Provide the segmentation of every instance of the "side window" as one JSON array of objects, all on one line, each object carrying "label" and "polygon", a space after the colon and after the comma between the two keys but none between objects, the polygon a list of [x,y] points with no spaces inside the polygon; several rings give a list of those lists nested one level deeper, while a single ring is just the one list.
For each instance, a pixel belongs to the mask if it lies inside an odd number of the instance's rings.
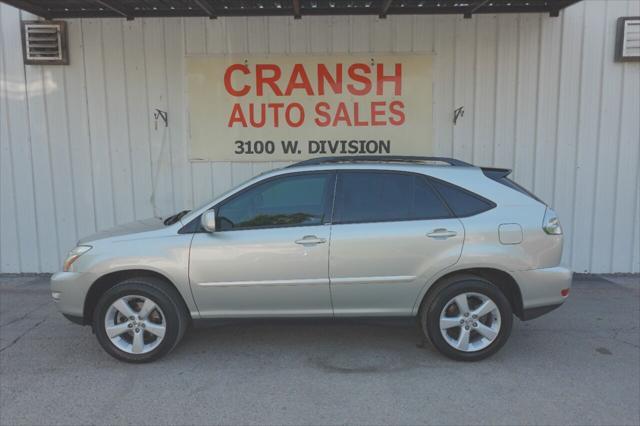
[{"label": "side window", "polygon": [[255,186],[226,202],[219,207],[217,213],[219,229],[224,230],[250,228],[259,228],[283,226],[302,226],[322,224],[327,216],[329,202],[334,188],[331,184],[333,175],[324,173],[322,174],[306,174],[280,177]]},{"label": "side window", "polygon": [[345,172],[340,174],[336,202],[336,208],[335,223],[355,223],[429,219],[449,217],[450,213],[446,207],[421,176],[401,173],[375,172]]},{"label": "side window", "polygon": [[466,217],[481,213],[491,209],[495,206],[488,201],[465,190],[454,185],[450,184],[434,179],[430,179],[431,183],[442,196],[457,217]]},{"label": "side window", "polygon": [[451,212],[438,196],[424,177],[415,176],[414,196],[415,204],[415,209],[417,217],[426,219],[445,218],[451,216]]}]

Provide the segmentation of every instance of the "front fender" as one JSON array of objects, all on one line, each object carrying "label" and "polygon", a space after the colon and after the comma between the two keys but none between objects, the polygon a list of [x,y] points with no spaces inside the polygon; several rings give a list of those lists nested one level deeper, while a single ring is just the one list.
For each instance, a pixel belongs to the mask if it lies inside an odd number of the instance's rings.
[{"label": "front fender", "polygon": [[190,289],[188,272],[189,260],[189,251],[192,238],[192,234],[176,234],[178,235],[153,237],[131,240],[118,240],[102,241],[76,261],[78,269],[83,275],[93,277],[90,288],[101,278],[111,274],[129,271],[149,271],[164,277],[173,284],[184,300],[192,316],[197,318],[200,314]]}]

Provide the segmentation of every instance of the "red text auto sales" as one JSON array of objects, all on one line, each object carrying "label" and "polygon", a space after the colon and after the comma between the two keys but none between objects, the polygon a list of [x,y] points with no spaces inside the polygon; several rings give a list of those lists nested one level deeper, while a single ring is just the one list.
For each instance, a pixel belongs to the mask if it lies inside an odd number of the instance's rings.
[{"label": "red text auto sales", "polygon": [[[338,127],[401,126],[405,121],[405,103],[399,99],[403,92],[403,71],[401,62],[389,65],[360,63],[327,65],[323,64],[314,64],[311,70],[308,65],[297,63],[287,69],[272,63],[259,63],[252,65],[234,63],[226,68],[224,75],[224,90],[238,101],[231,104],[227,124],[228,128],[257,128],[286,126],[296,128],[312,123],[321,128]],[[301,96],[320,99],[307,106],[290,99]],[[254,102],[263,98],[269,102]],[[251,100],[250,102],[241,102],[243,98]],[[366,101],[357,99],[367,96]]]}]

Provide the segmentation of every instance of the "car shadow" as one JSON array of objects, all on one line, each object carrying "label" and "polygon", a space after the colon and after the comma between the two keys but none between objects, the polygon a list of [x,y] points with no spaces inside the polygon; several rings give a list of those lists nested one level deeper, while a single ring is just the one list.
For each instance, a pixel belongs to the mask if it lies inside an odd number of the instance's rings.
[{"label": "car shadow", "polygon": [[190,329],[179,347],[167,357],[167,361],[189,360],[198,365],[210,359],[216,359],[218,363],[242,365],[238,360],[251,358],[251,365],[270,365],[276,368],[285,365],[310,367],[327,373],[346,374],[367,374],[402,371],[418,368],[451,368],[459,364],[444,357],[424,338],[414,318],[346,319],[258,319],[226,320]]}]

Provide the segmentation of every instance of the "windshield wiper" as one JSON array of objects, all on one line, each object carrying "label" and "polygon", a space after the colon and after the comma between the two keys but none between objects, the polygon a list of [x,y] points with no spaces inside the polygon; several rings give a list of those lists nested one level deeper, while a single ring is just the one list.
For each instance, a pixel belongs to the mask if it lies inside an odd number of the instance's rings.
[{"label": "windshield wiper", "polygon": [[184,210],[177,213],[175,214],[166,218],[163,223],[168,226],[173,224],[177,222],[183,217],[191,211],[189,210]]}]

